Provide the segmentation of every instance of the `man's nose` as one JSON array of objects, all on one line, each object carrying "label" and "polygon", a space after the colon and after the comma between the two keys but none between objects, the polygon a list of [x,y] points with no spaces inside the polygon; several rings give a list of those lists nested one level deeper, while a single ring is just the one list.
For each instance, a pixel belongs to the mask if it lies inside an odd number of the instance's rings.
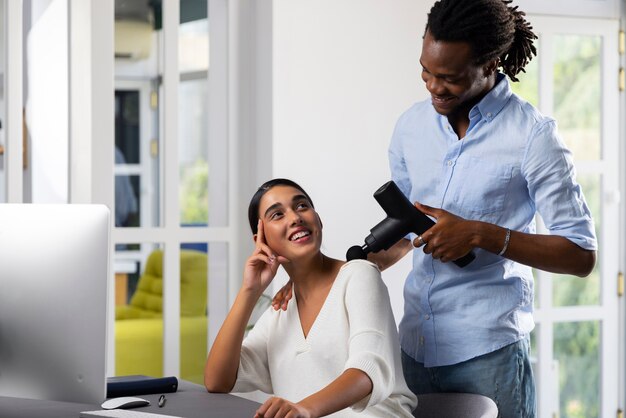
[{"label": "man's nose", "polygon": [[429,92],[436,95],[443,93],[444,87],[442,81],[437,77],[431,76],[426,82],[426,87]]}]

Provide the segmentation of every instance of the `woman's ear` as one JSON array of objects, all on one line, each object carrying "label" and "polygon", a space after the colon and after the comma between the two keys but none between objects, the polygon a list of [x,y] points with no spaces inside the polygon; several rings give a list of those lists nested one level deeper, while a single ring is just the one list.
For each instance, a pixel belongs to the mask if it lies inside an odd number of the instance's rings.
[{"label": "woman's ear", "polygon": [[256,243],[257,238],[257,234],[253,234],[252,238],[254,243]]}]

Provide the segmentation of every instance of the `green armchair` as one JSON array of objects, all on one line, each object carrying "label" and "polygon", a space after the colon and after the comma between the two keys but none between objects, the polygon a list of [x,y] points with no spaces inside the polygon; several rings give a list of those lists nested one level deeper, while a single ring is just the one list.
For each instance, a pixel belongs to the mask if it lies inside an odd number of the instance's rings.
[{"label": "green armchair", "polygon": [[[163,251],[157,249],[148,256],[144,272],[138,281],[137,288],[128,305],[116,307],[115,337],[116,359],[116,376],[138,374],[158,377],[163,376],[163,324],[162,317],[163,269]],[[207,354],[207,254],[199,251],[181,249],[180,268],[181,293],[180,308],[181,312],[180,327],[180,378],[202,384],[204,367]]]}]

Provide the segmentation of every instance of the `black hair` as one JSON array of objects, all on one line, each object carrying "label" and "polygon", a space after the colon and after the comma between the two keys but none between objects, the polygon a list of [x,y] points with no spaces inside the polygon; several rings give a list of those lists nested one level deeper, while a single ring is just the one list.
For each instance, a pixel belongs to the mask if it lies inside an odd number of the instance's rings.
[{"label": "black hair", "polygon": [[276,186],[289,186],[299,190],[305,195],[312,207],[314,207],[313,203],[310,197],[304,189],[292,180],[281,178],[275,178],[264,183],[259,187],[252,197],[248,209],[248,217],[251,229],[253,234],[257,234],[257,230],[259,215],[259,208],[261,199],[267,191]]},{"label": "black hair", "polygon": [[521,72],[525,72],[524,68],[536,54],[536,48],[532,43],[537,38],[530,24],[525,18],[525,12],[518,10],[518,6],[510,7],[511,0],[440,0],[435,3],[429,12],[426,28],[437,41],[460,42],[468,42],[471,46],[478,65],[483,64],[498,57],[503,71],[512,81],[518,81],[516,75]]}]

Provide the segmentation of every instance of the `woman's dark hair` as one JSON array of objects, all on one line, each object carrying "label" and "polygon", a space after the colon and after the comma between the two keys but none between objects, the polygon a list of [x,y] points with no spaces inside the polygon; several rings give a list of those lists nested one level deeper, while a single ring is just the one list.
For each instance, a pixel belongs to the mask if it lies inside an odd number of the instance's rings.
[{"label": "woman's dark hair", "polygon": [[288,179],[280,178],[276,178],[263,183],[254,194],[251,199],[248,209],[248,216],[251,229],[254,235],[258,232],[257,230],[259,215],[259,207],[261,199],[267,191],[276,186],[289,186],[301,191],[308,200],[313,208],[314,206],[310,197],[304,189],[296,183]]},{"label": "woman's dark hair", "polygon": [[525,13],[519,10],[517,6],[513,7],[509,6],[512,0],[440,0],[435,3],[429,12],[426,28],[436,40],[452,42],[468,42],[471,46],[478,65],[483,64],[498,57],[503,71],[512,81],[518,81],[516,75],[521,72],[525,72],[524,68],[531,60],[536,51],[533,41],[537,38],[530,24],[525,18]]}]

